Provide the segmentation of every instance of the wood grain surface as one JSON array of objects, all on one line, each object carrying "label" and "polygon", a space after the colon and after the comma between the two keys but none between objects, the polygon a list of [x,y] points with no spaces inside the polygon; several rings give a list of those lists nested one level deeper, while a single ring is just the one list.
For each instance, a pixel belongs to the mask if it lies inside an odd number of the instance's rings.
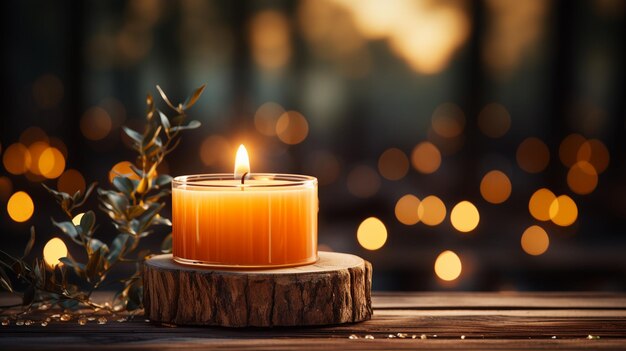
[{"label": "wood grain surface", "polygon": [[[534,349],[601,349],[626,350],[626,295],[601,293],[375,293],[372,298],[374,314],[371,320],[359,323],[320,327],[255,328],[175,327],[147,321],[142,317],[121,323],[111,321],[103,326],[92,322],[80,327],[75,320],[51,323],[47,326],[0,326],[0,350],[35,349],[108,349],[112,348],[131,349],[187,349],[286,350],[290,349],[317,350],[423,349],[428,350],[471,349],[477,350]],[[0,298],[3,304],[11,303],[11,298]],[[352,334],[359,339],[349,339]],[[375,339],[365,339],[369,334]]]},{"label": "wood grain surface", "polygon": [[144,266],[144,303],[146,317],[155,321],[186,325],[206,325],[232,327],[261,327],[327,325],[358,322],[370,319],[372,314],[371,299],[371,264],[360,257],[348,254],[329,252],[319,252],[319,260],[314,264],[289,268],[246,270],[215,270],[177,264],[172,259],[172,255],[161,255],[148,259]]}]

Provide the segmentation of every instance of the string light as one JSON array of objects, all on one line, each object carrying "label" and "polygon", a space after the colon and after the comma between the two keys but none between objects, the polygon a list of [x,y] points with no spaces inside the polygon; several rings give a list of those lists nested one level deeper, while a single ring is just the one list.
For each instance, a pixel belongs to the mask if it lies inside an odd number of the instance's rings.
[{"label": "string light", "polygon": [[401,197],[397,202],[395,206],[395,215],[399,222],[406,225],[411,225],[415,224],[419,222],[418,209],[420,202],[419,198],[412,194],[408,194]]},{"label": "string light", "polygon": [[30,196],[26,192],[22,191],[18,191],[12,195],[7,203],[7,211],[10,217],[16,222],[24,222],[30,219],[34,211],[34,204]]},{"label": "string light", "polygon": [[387,239],[387,230],[383,222],[379,219],[375,217],[369,217],[362,222],[359,226],[357,233],[357,239],[360,245],[364,248],[368,250],[377,250],[381,248],[385,243]]},{"label": "string light", "polygon": [[480,220],[480,217],[478,209],[471,202],[467,201],[462,201],[455,205],[450,214],[450,221],[454,228],[461,232],[467,233],[473,230],[477,227]]},{"label": "string light", "polygon": [[441,279],[445,281],[452,281],[457,279],[460,275],[462,271],[462,263],[459,257],[454,251],[447,250],[439,254],[435,262],[434,269],[437,276]]},{"label": "string light", "polygon": [[418,216],[421,221],[425,224],[429,226],[434,226],[438,225],[443,222],[446,216],[446,209],[445,205],[442,200],[436,196],[432,195],[426,197],[419,203],[418,210]]}]

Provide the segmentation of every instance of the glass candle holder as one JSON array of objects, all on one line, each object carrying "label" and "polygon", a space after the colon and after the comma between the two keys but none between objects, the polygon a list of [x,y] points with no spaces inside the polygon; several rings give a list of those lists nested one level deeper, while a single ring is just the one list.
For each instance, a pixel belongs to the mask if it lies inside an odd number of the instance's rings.
[{"label": "glass candle holder", "polygon": [[249,175],[243,180],[234,178],[233,174],[216,174],[181,176],[172,180],[172,241],[173,256],[175,261],[183,264],[225,268],[262,268],[295,266],[317,262],[317,218],[318,212],[317,179],[309,176],[284,174],[268,174],[258,173]]}]

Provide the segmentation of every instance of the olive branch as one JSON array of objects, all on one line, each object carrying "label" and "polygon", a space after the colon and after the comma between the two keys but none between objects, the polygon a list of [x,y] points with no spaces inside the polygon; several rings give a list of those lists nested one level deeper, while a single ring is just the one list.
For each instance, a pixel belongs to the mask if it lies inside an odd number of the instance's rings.
[{"label": "olive branch", "polygon": [[[195,104],[204,90],[204,84],[182,103],[174,105],[158,85],[157,89],[162,99],[174,113],[170,118],[164,112],[156,108],[151,94],[147,95],[146,125],[142,133],[123,126],[123,131],[132,141],[132,148],[139,154],[130,174],[115,173],[111,189],[97,188],[99,209],[108,215],[117,233],[109,245],[94,236],[97,231],[96,216],[93,210],[82,211],[82,207],[98,185],[93,182],[83,194],[80,190],[72,195],[43,186],[54,197],[66,217],[59,221],[52,219],[52,224],[82,249],[83,260],[70,255],[59,259],[62,263],[50,268],[41,257],[36,257],[30,264],[26,261],[35,242],[35,229],[31,227],[30,236],[22,256],[17,257],[0,249],[0,286],[7,291],[21,295],[21,304],[1,308],[22,306],[23,310],[30,310],[33,305],[56,305],[64,309],[76,310],[86,308],[111,312],[126,311],[131,312],[142,308],[143,287],[141,274],[143,262],[154,253],[140,246],[141,239],[150,236],[155,226],[171,226],[171,221],[159,214],[166,204],[162,199],[171,193],[170,185],[172,177],[166,174],[158,174],[157,168],[170,153],[179,145],[181,133],[186,130],[198,128],[201,122],[193,120],[186,124],[187,110]],[[93,293],[106,286],[121,283],[122,287],[114,296],[111,302],[102,304],[93,300]],[[109,273],[123,264],[134,264],[134,273],[121,279],[109,279]],[[162,242],[161,252],[171,252],[171,232]]]}]

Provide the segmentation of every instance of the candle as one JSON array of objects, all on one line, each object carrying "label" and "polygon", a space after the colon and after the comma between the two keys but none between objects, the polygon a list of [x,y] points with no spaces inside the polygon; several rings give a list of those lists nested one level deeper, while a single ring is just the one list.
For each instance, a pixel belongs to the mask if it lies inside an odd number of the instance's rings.
[{"label": "candle", "polygon": [[281,174],[251,173],[246,149],[241,145],[237,153],[234,173],[183,176],[173,179],[173,211],[172,215],[174,260],[180,263],[218,267],[253,268],[293,266],[314,263],[317,259],[317,214],[318,210],[317,179],[309,176]]}]

